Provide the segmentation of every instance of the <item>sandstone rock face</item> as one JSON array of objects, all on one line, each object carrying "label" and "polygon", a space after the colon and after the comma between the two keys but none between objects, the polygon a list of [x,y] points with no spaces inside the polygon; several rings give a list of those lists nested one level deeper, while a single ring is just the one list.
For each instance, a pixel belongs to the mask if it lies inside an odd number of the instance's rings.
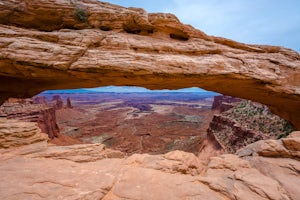
[{"label": "sandstone rock face", "polygon": [[66,135],[60,134],[60,130],[57,123],[56,115],[57,109],[62,109],[63,103],[59,96],[59,102],[61,102],[61,106],[57,108],[57,102],[56,100],[52,102],[47,102],[46,98],[37,97],[32,99],[25,99],[11,98],[7,100],[4,104],[0,106],[0,118],[3,117],[10,119],[17,119],[24,122],[36,122],[43,133],[47,134],[50,140],[49,140],[52,144],[61,145],[67,145],[78,144],[83,143],[76,139],[70,137]]},{"label": "sandstone rock face", "polygon": [[32,97],[32,102],[35,104],[47,104],[47,101],[45,97],[43,96],[37,96],[33,98]]},{"label": "sandstone rock face", "polygon": [[46,134],[42,133],[37,124],[29,122],[22,122],[15,120],[8,120],[5,118],[0,118],[0,148],[9,148],[23,146],[39,142],[42,142],[47,141],[48,138]]},{"label": "sandstone rock face", "polygon": [[55,137],[58,137],[59,131],[58,124],[57,126],[56,119],[55,111],[54,107],[48,106],[45,104],[34,104],[28,99],[26,100],[18,99],[14,101],[16,102],[9,101],[0,106],[0,115],[9,119],[17,119],[22,121],[33,122],[37,122],[42,132],[48,134],[49,138],[52,139]]},{"label": "sandstone rock face", "polygon": [[52,102],[51,102],[54,106],[55,110],[58,110],[63,108],[63,102],[62,98],[58,95],[54,95],[52,99]]},{"label": "sandstone rock face", "polygon": [[[204,176],[199,178],[199,181],[205,184],[214,191],[218,191],[223,197],[225,199],[245,199],[243,200],[252,199],[295,199],[296,196],[291,197],[287,191],[285,190],[285,186],[289,188],[291,183],[287,183],[287,185],[283,186],[275,179],[269,177],[263,174],[258,170],[252,167],[248,161],[241,159],[237,156],[233,155],[228,155],[224,155],[219,157],[212,158],[209,164]],[[294,162],[284,160],[281,162],[285,163]],[[299,177],[299,174],[295,175]],[[265,163],[261,163],[262,165]]]},{"label": "sandstone rock face", "polygon": [[73,108],[72,103],[71,105],[71,100],[68,96],[67,101],[66,108]]},{"label": "sandstone rock face", "polygon": [[239,149],[247,145],[259,140],[266,139],[277,139],[282,137],[286,137],[289,133],[293,131],[294,129],[289,123],[277,116],[271,113],[267,107],[258,103],[253,102],[244,100],[242,101],[231,105],[232,108],[222,113],[214,115],[213,119],[208,130],[208,135],[213,135],[217,141],[224,150],[229,153],[234,153]]},{"label": "sandstone rock face", "polygon": [[207,135],[206,139],[202,142],[201,142],[199,150],[198,157],[203,160],[206,160],[210,158],[211,157],[220,155],[226,153],[226,150],[221,144],[218,140],[215,135],[212,131],[209,131],[212,129],[208,129],[207,131]]},{"label": "sandstone rock face", "polygon": [[[99,144],[85,144],[62,147],[54,146],[48,146],[44,140],[33,140],[29,142],[24,142],[23,135],[27,137],[30,127],[34,127],[37,131],[37,126],[33,123],[24,123],[12,120],[1,120],[0,134],[12,139],[1,140],[0,175],[0,199],[68,199],[72,200],[79,199],[129,200],[174,199],[210,199],[214,200],[235,199],[247,199],[297,200],[300,194],[298,188],[300,183],[299,174],[300,169],[299,152],[299,133],[293,133],[288,138],[276,141],[272,140],[260,141],[244,148],[235,155],[227,154],[211,158],[207,161],[199,159],[193,154],[179,151],[175,151],[160,155],[137,154],[127,157],[121,152],[108,149]],[[14,137],[15,133],[22,137]]]},{"label": "sandstone rock face", "polygon": [[295,137],[289,137],[291,138],[286,138],[279,140],[267,140],[265,141],[263,140],[249,145],[245,148],[241,149],[236,153],[241,156],[258,155],[266,157],[276,157],[287,158],[291,158],[299,160],[300,159],[300,155],[298,150],[299,148],[300,141],[298,137],[294,138]]},{"label": "sandstone rock face", "polygon": [[234,97],[229,96],[225,96],[223,95],[221,96],[215,96],[214,99],[212,106],[212,109],[217,109],[221,111],[222,112],[224,112],[232,108],[235,104],[233,103],[242,101],[242,99]]},{"label": "sandstone rock face", "polygon": [[77,1],[63,0],[54,0],[50,2],[43,0],[28,1],[22,0],[2,0],[0,6],[0,80],[1,102],[8,97],[28,97],[47,89],[89,87],[109,85],[136,85],[154,89],[168,88],[172,89],[195,86],[229,95],[253,100],[267,105],[277,114],[290,121],[299,129],[300,125],[300,61],[298,52],[280,47],[242,44],[223,38],[208,36],[190,26],[182,24],[173,14],[147,13],[142,9],[132,8],[125,8],[92,0]]}]

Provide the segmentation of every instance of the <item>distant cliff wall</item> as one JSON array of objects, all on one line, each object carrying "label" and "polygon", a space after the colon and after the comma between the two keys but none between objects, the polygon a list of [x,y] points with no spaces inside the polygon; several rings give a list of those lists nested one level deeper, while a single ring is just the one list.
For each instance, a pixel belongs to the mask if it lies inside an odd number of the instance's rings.
[{"label": "distant cliff wall", "polygon": [[50,139],[53,139],[54,137],[58,137],[59,131],[58,125],[57,125],[56,121],[55,108],[44,104],[33,104],[31,100],[27,99],[27,100],[22,99],[18,100],[17,99],[13,99],[4,103],[0,108],[0,115],[1,117],[5,117],[8,119],[17,119],[22,121],[31,122],[36,122],[43,133],[46,133]]},{"label": "distant cliff wall", "polygon": [[[217,141],[220,145],[224,149],[228,152],[233,153],[239,149],[259,140],[266,139],[276,139],[287,136],[291,132],[294,130],[294,127],[289,124],[288,122],[273,114],[270,111],[267,107],[258,103],[251,102],[251,101],[244,100],[239,102],[235,102],[227,105],[233,107],[226,111],[221,113],[214,116],[212,121],[208,130],[208,135],[214,135]],[[214,105],[219,105],[215,108],[222,108],[223,102],[222,104],[221,98],[217,98],[217,103],[214,102]]]}]

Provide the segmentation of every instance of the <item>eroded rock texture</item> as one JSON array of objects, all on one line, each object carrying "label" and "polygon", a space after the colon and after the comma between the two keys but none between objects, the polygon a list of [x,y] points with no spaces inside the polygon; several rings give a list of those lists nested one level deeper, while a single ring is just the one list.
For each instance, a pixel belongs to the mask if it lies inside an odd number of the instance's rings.
[{"label": "eroded rock texture", "polygon": [[48,138],[46,134],[42,133],[40,129],[37,125],[37,124],[30,122],[23,122],[16,120],[9,120],[5,118],[0,118],[0,149],[4,148],[4,149],[23,146],[36,143],[41,142],[47,141]]},{"label": "eroded rock texture", "polygon": [[[28,122],[24,123],[12,120],[0,119],[0,199],[72,199],[136,200],[159,199],[163,200],[202,199],[222,200],[235,199],[247,199],[297,200],[300,195],[298,188],[300,182],[299,175],[300,167],[299,156],[300,134],[295,132],[285,139],[260,141],[244,148],[235,155],[227,154],[211,158],[207,161],[200,159],[193,154],[179,151],[174,151],[161,155],[135,154],[127,158],[122,152],[111,150],[100,144],[85,144],[69,146],[48,146],[44,139],[35,139],[43,137],[35,123]],[[28,132],[34,133],[35,136],[28,137]],[[8,139],[3,140],[3,136]],[[18,133],[18,137],[14,136]]]},{"label": "eroded rock texture", "polygon": [[224,112],[234,107],[235,104],[234,103],[242,101],[242,99],[234,97],[222,95],[218,96],[215,96],[214,99],[212,106],[212,109],[214,110],[216,109],[221,111],[219,112]]},{"label": "eroded rock texture", "polygon": [[0,107],[0,115],[1,117],[5,117],[9,119],[17,119],[21,121],[30,122],[37,122],[39,127],[43,133],[46,133],[50,139],[53,139],[54,137],[58,137],[59,133],[59,128],[56,121],[56,113],[55,115],[56,110],[54,106],[49,106],[46,104],[33,104],[33,102],[29,99],[10,99],[2,105]]},{"label": "eroded rock texture", "polygon": [[272,114],[269,109],[265,106],[258,103],[252,102],[248,100],[239,100],[241,101],[229,104],[221,104],[219,109],[224,109],[231,108],[226,111],[219,114],[215,114],[213,118],[207,131],[209,135],[213,137],[227,153],[235,153],[239,149],[244,147],[247,145],[262,139],[277,139],[288,136],[294,129],[294,127],[286,121],[282,119],[276,115]]},{"label": "eroded rock texture", "polygon": [[53,144],[62,145],[67,145],[78,144],[83,143],[80,141],[63,134],[60,134],[60,130],[57,123],[56,114],[58,108],[57,106],[57,102],[60,102],[62,108],[62,102],[61,97],[59,100],[48,103],[45,98],[39,97],[32,99],[20,99],[12,98],[8,99],[5,103],[0,106],[0,119],[16,119],[22,122],[36,122],[42,133],[44,133],[48,135],[49,142]]},{"label": "eroded rock texture", "polygon": [[50,1],[40,0],[29,1],[21,0],[2,0],[0,4],[0,83],[1,101],[9,97],[28,97],[47,89],[64,88],[91,87],[109,85],[136,85],[154,89],[168,88],[172,89],[195,86],[229,95],[257,101],[270,106],[273,112],[290,121],[299,129],[300,125],[300,65],[299,54],[294,51],[280,47],[242,44],[223,38],[208,36],[202,32],[182,23],[172,14],[152,13],[148,14],[143,9],[127,8],[91,0],[78,1],[72,0],[54,0]]}]

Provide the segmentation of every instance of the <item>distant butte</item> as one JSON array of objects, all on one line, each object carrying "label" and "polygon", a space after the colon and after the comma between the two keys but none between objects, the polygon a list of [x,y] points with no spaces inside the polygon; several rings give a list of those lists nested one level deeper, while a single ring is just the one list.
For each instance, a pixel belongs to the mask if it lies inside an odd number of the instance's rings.
[{"label": "distant butte", "polygon": [[153,13],[149,14],[142,9],[134,8],[126,8],[93,0],[74,1],[66,0],[55,0],[51,1],[39,0],[32,1],[18,0],[2,0],[0,4],[0,81],[1,103],[9,97],[29,97],[48,89],[78,88],[111,85],[132,85],[141,86],[152,89],[161,89],[165,88],[174,89],[195,86],[229,95],[259,102],[269,106],[273,112],[293,123],[296,128],[300,130],[300,57],[298,53],[292,50],[281,47],[258,45],[249,45],[218,37],[210,36],[188,25],[184,25],[172,14]]}]

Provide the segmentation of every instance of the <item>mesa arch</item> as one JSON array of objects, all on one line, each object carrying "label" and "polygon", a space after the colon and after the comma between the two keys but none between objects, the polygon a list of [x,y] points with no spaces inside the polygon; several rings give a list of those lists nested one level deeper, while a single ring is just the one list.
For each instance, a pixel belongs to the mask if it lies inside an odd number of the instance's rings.
[{"label": "mesa arch", "polygon": [[50,2],[45,0],[28,1],[24,0],[2,0],[0,4],[0,90],[1,94],[0,103],[9,97],[30,97],[44,90],[55,89],[105,86],[106,85],[132,85],[141,86],[152,89],[175,89],[195,86],[229,95],[253,100],[268,105],[273,112],[290,121],[296,128],[300,130],[300,57],[297,52],[281,47],[243,44],[219,37],[209,36],[191,26],[182,24],[173,14],[147,13],[142,9],[132,8],[126,8],[93,0],[76,1],[72,0],[54,0]]}]

